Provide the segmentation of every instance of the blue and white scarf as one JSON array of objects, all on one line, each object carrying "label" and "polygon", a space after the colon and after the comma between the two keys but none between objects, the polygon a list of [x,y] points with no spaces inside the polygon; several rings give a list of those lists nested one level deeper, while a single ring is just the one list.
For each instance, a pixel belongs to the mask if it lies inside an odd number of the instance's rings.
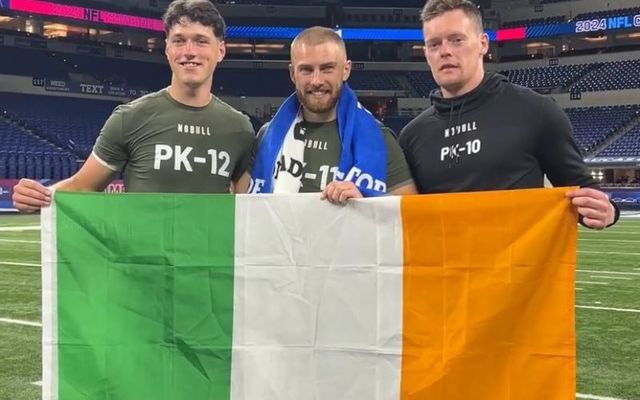
[{"label": "blue and white scarf", "polygon": [[[342,145],[336,180],[344,180],[353,181],[365,197],[377,196],[386,193],[387,151],[383,135],[377,120],[358,101],[354,92],[344,82],[337,105],[337,115],[338,129]],[[276,171],[277,161],[283,159],[293,159],[304,164],[304,137],[293,134],[302,120],[301,106],[295,93],[286,99],[268,126],[258,146],[254,165],[251,174],[251,193],[297,193],[301,185],[301,174],[293,175],[287,171]]]}]

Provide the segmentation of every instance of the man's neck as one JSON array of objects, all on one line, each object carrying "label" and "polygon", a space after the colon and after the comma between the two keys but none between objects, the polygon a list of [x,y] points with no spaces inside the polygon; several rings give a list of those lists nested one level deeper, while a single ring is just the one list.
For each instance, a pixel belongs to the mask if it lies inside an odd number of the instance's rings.
[{"label": "man's neck", "polygon": [[442,96],[445,98],[452,98],[459,97],[468,93],[472,91],[478,87],[482,82],[484,78],[484,69],[478,73],[468,82],[464,86],[459,88],[447,89],[443,87],[441,89]]},{"label": "man's neck", "polygon": [[323,113],[316,113],[306,110],[308,109],[303,108],[303,117],[305,121],[310,122],[321,123],[334,121],[337,117],[336,108],[334,107],[333,109],[327,112]]},{"label": "man's neck", "polygon": [[210,90],[206,90],[205,84],[197,88],[193,88],[176,85],[172,83],[172,84],[168,89],[170,95],[173,99],[182,104],[193,107],[203,107],[208,105],[212,97]]}]

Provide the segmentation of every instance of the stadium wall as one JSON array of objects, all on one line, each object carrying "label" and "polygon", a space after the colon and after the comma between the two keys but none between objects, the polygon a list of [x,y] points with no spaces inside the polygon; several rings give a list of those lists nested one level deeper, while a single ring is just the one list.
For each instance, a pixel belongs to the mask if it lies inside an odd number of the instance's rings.
[{"label": "stadium wall", "polygon": [[[143,53],[110,46],[105,47],[68,43],[52,40],[46,41],[29,38],[29,42],[45,41],[43,49],[54,52],[82,54],[87,54],[89,48],[104,51],[101,56],[96,55],[97,60],[100,56],[128,60],[166,64],[166,59],[163,53]],[[559,66],[561,65],[640,59],[640,51],[629,51],[604,54],[597,54],[584,56],[562,57],[557,58]],[[418,71],[424,71],[428,69],[426,62],[354,62],[353,70]],[[226,59],[221,63],[219,68],[275,69],[287,69],[289,62],[285,60],[240,60]],[[549,66],[549,59],[536,59],[520,61],[499,63],[486,63],[487,70],[494,70]],[[26,38],[4,34],[0,34],[3,38],[3,45],[21,47],[18,43]],[[518,54],[522,54],[522,45],[526,42],[508,43],[518,47]],[[490,46],[497,46],[493,42]]]},{"label": "stadium wall", "polygon": [[68,53],[75,54],[92,55],[96,57],[109,57],[134,61],[150,62],[166,64],[166,58],[162,52],[151,53],[145,52],[128,50],[124,47],[110,46],[100,46],[98,43],[94,44],[80,44],[64,41],[65,39],[58,40],[54,39],[48,40],[33,37],[29,38],[4,33],[0,35],[2,45],[25,48],[46,50],[52,52]]},{"label": "stadium wall", "polygon": [[576,107],[586,107],[612,105],[634,105],[640,103],[640,89],[633,89],[629,90],[621,90],[590,92],[581,92],[581,100],[572,100],[569,93],[553,94],[551,95],[561,107],[565,108]]},{"label": "stadium wall", "polygon": [[[631,51],[627,52],[622,52],[588,55],[552,58],[518,61],[498,63],[497,64],[489,63],[485,64],[487,70],[504,70],[528,68],[542,67],[546,67],[550,65],[550,60],[558,61],[557,62],[559,66],[565,65],[582,64],[587,64],[599,62],[610,62],[632,60],[640,59],[640,51]],[[522,54],[522,48],[520,52]]]},{"label": "stadium wall", "polygon": [[613,1],[591,0],[583,0],[581,1],[569,1],[542,5],[542,12],[535,12],[536,7],[540,7],[540,5],[510,5],[508,1],[500,3],[498,7],[497,3],[495,8],[499,10],[502,22],[506,22],[563,15],[572,18],[582,13],[638,7],[638,0],[619,0]]},{"label": "stadium wall", "polygon": [[34,78],[29,77],[10,75],[0,75],[0,92],[16,93],[20,94],[53,96],[82,98],[125,102],[131,100],[131,99],[116,96],[96,95],[85,95],[78,93],[68,93],[64,92],[48,91],[42,86],[36,86],[33,84]]},{"label": "stadium wall", "polygon": [[[628,105],[640,103],[640,89],[622,90],[594,92],[583,92],[580,100],[572,100],[569,93],[553,94],[551,95],[562,108],[583,107],[617,105]],[[430,102],[424,98],[398,98],[398,109],[418,109],[426,108]]]},{"label": "stadium wall", "polygon": [[[621,90],[594,92],[583,92],[580,99],[576,100],[571,98],[569,93],[551,94],[562,108],[614,105],[638,104],[640,100],[640,88],[630,90]],[[127,101],[121,97],[100,95],[85,95],[77,93],[69,93],[48,91],[43,87],[33,86],[32,78],[12,75],[0,75],[0,92],[66,97],[87,98],[112,101]],[[284,101],[284,97],[248,97],[222,96],[223,100],[240,110],[260,118],[266,115],[273,115],[275,109]],[[399,97],[398,102],[398,109],[425,109],[429,104],[428,100],[424,98],[407,98]]]}]

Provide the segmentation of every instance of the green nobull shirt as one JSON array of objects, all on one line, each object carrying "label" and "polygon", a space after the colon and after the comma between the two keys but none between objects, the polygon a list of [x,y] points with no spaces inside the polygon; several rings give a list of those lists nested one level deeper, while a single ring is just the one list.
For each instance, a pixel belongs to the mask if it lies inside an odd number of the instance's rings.
[{"label": "green nobull shirt", "polygon": [[[299,192],[321,192],[329,182],[333,181],[339,165],[342,145],[338,129],[337,120],[324,123],[317,123],[305,121],[301,123],[305,133],[304,165],[281,165],[279,160],[275,168],[275,173],[282,169],[300,169],[302,185]],[[387,150],[387,193],[412,182],[411,174],[403,153],[392,132],[388,127],[380,126]],[[259,142],[266,131],[267,123],[259,130],[258,141],[253,151],[252,164],[255,158]]]},{"label": "green nobull shirt", "polygon": [[104,125],[92,152],[99,162],[114,171],[124,170],[125,190],[132,192],[213,193],[229,192],[230,183],[237,180],[248,168],[255,139],[254,131],[248,118],[230,106],[214,96],[207,106],[193,107],[182,104],[171,98],[167,88],[117,107]]}]

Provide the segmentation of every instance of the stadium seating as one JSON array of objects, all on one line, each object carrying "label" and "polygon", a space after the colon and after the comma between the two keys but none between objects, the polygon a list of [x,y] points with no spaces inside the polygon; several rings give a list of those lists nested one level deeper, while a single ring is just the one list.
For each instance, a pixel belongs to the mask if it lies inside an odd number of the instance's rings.
[{"label": "stadium seating", "polygon": [[596,19],[605,18],[623,15],[633,15],[640,14],[640,7],[633,7],[635,8],[630,8],[607,10],[600,11],[578,14],[572,19],[576,21],[583,20],[589,20]]},{"label": "stadium seating", "polygon": [[396,77],[398,75],[402,75],[401,73],[397,73],[381,71],[352,71],[349,81],[351,87],[357,90],[385,90],[392,91],[401,90],[401,86]]},{"label": "stadium seating", "polygon": [[[0,93],[0,113],[6,110],[8,118],[0,118],[0,177],[8,178],[24,176],[60,179],[77,170],[77,160],[83,160],[89,155],[99,130],[117,102],[96,100]],[[167,86],[170,72],[166,64],[86,55],[56,54],[46,50],[0,46],[0,59],[21,59],[20,63],[0,63],[0,74],[11,74],[58,79],[93,79],[97,82],[128,85],[132,87],[154,90]],[[581,92],[640,88],[640,60],[616,61],[514,69],[501,71],[511,82],[543,91],[572,91]],[[287,69],[255,69],[227,68],[223,63],[214,75],[214,92],[220,96],[286,97],[294,91]],[[576,143],[584,155],[590,153],[637,114],[640,110],[639,106],[572,108],[565,110],[574,128]],[[427,97],[437,86],[430,71],[375,71],[354,69],[349,80],[352,88],[359,91],[406,91],[409,83],[412,97]],[[603,156],[639,155],[640,127],[636,128],[598,154]],[[397,116],[382,116],[383,122],[398,133],[419,110],[405,109]],[[256,130],[262,125],[262,121],[254,116],[249,116]],[[531,19],[527,23],[544,23],[544,19]],[[622,11],[616,10],[611,12],[617,16]]]},{"label": "stadium seating", "polygon": [[[0,46],[0,57],[8,59],[25,59],[26,63],[0,63],[0,73],[66,79],[75,74],[106,84],[123,85],[150,90],[157,90],[168,85],[170,78],[170,72],[167,64],[83,55],[55,54],[40,50],[22,49]],[[563,90],[588,91],[614,90],[640,88],[640,60],[525,68],[502,71],[512,82],[535,89],[545,89],[554,88]],[[244,96],[266,96],[286,97],[293,91],[288,72],[284,69],[269,69],[251,70],[235,68],[225,68],[224,64],[217,69],[214,78],[214,92],[221,95]],[[401,82],[408,80],[415,96],[426,97],[436,86],[430,73],[414,71],[404,72],[353,70],[349,83],[356,90],[377,90],[400,91],[405,89]]]},{"label": "stadium seating", "polygon": [[[228,4],[238,4],[261,5],[307,5],[317,4],[317,1],[309,0],[221,0],[217,3]],[[395,7],[421,8],[425,5],[425,0],[398,0],[394,4]],[[365,3],[367,7],[389,7],[389,0],[369,0]],[[341,3],[346,7],[363,7],[363,2],[360,0],[343,0]]]},{"label": "stadium seating", "polygon": [[62,63],[48,52],[41,50],[4,46],[0,46],[0,60],[21,60],[18,62],[0,62],[0,74],[36,77],[47,77],[53,79],[68,79],[68,73],[73,71],[69,66]]},{"label": "stadium seating", "polygon": [[66,150],[80,158],[86,158],[90,152],[99,130],[110,113],[118,103],[104,101],[59,97],[36,96],[8,93],[0,93],[0,103],[5,111],[25,127],[59,147]]},{"label": "stadium seating", "polygon": [[14,62],[0,63],[0,74],[6,74],[54,79],[68,80],[72,74],[80,74],[84,77],[88,76],[92,78],[92,83],[99,83],[117,85],[127,85],[131,87],[142,88],[150,90],[155,90],[168,85],[170,78],[170,71],[167,65],[159,63],[136,61],[67,53],[56,53],[48,51],[4,46],[0,46],[0,60],[21,60],[21,62]]},{"label": "stadium seating", "polygon": [[[285,97],[291,94],[295,89],[290,79],[288,71],[281,69],[250,70],[221,68],[215,72],[214,81],[214,92],[224,95],[244,96]],[[350,86],[355,90],[370,90],[399,91],[403,89],[398,81],[399,73],[380,71],[357,71],[352,71],[349,81]]]},{"label": "stadium seating", "polygon": [[390,128],[394,133],[396,137],[400,134],[401,130],[411,121],[413,117],[397,116],[389,116],[383,118],[381,122],[386,126]]},{"label": "stadium seating", "polygon": [[[368,7],[389,7],[389,0],[367,0],[365,3],[361,0],[343,0],[342,3],[347,7],[362,7],[364,3]],[[393,3],[395,7],[418,8],[422,8],[426,2],[423,0],[398,0]]]},{"label": "stadium seating", "polygon": [[546,4],[557,3],[564,2],[575,1],[573,0],[541,0],[540,4]]},{"label": "stadium seating", "polygon": [[577,64],[575,65],[568,65],[548,67],[539,67],[518,69],[502,71],[500,72],[508,77],[511,82],[534,89],[549,88],[566,88],[594,67],[590,64]]},{"label": "stadium seating", "polygon": [[235,5],[233,4],[242,5],[286,5],[303,6],[307,6],[311,5],[311,1],[307,0],[220,0],[216,3],[221,4],[226,4]]},{"label": "stadium seating", "polygon": [[585,154],[597,147],[600,143],[635,117],[640,110],[640,106],[616,106],[594,107],[584,107],[564,109],[570,120],[574,130],[574,138],[581,152]]},{"label": "stadium seating", "polygon": [[584,92],[611,90],[634,89],[640,88],[640,60],[627,60],[621,61],[593,64],[597,66],[593,71],[575,84],[572,89]]},{"label": "stadium seating", "polygon": [[640,156],[640,124],[638,124],[624,135],[608,146],[604,150],[597,154],[597,156],[607,157],[626,156],[633,156],[637,157]]},{"label": "stadium seating", "polygon": [[541,67],[527,68],[499,71],[508,77],[511,82],[535,89],[549,88],[568,89],[581,92],[592,91],[635,89],[640,88],[640,60],[625,60],[612,62]]},{"label": "stadium seating", "polygon": [[74,72],[90,75],[95,78],[97,82],[115,85],[128,85],[129,87],[144,88],[150,90],[157,90],[168,85],[170,78],[170,68],[164,63],[146,62],[103,57],[73,54],[58,54],[56,58],[62,58],[63,62],[68,68]]},{"label": "stadium seating", "polygon": [[270,69],[252,70],[224,68],[220,68],[215,72],[213,88],[215,93],[224,95],[243,96],[285,97],[293,93],[294,87],[290,79],[288,70],[282,69]]},{"label": "stadium seating", "polygon": [[414,90],[419,97],[429,97],[430,92],[438,87],[430,71],[419,72],[417,71],[410,71],[406,73],[407,78]]},{"label": "stadium seating", "polygon": [[79,166],[77,159],[74,155],[55,146],[36,136],[30,134],[3,119],[0,119],[0,179],[16,179],[25,177],[35,179],[51,178],[56,179],[63,179],[76,172]]},{"label": "stadium seating", "polygon": [[566,18],[563,16],[555,16],[551,17],[537,18],[532,19],[518,20],[504,22],[502,25],[503,28],[508,28],[526,26],[541,25],[562,23],[566,22]]}]

